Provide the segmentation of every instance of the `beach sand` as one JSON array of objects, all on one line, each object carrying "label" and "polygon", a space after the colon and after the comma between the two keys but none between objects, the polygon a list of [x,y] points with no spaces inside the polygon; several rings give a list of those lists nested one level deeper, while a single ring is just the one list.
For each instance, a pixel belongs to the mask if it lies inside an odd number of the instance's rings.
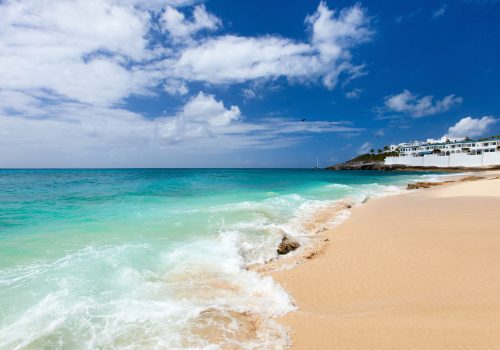
[{"label": "beach sand", "polygon": [[371,200],[366,204],[352,209],[352,216],[339,226],[322,233],[329,240],[314,257],[293,269],[273,272],[273,277],[292,295],[299,309],[286,315],[279,321],[288,327],[293,343],[293,349],[494,349],[500,349],[500,178],[470,182],[456,183],[401,195]]}]

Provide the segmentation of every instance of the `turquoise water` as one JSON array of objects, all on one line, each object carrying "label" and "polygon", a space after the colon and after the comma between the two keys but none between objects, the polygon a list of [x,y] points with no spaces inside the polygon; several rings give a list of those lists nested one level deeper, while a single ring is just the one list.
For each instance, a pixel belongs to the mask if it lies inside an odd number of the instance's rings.
[{"label": "turquoise water", "polygon": [[[339,172],[315,170],[272,170],[134,169],[130,170],[0,170],[0,349],[162,349],[217,349],[230,345],[241,349],[283,348],[287,341],[286,332],[272,319],[293,309],[293,304],[284,290],[273,281],[246,269],[248,265],[276,258],[276,247],[285,233],[303,240],[307,234],[301,225],[304,219],[318,208],[344,198],[359,204],[368,197],[398,192],[402,186],[422,175],[379,172]],[[255,335],[243,341],[234,335],[243,325],[238,320],[258,317],[259,328]],[[209,338],[208,332],[219,336]]]}]

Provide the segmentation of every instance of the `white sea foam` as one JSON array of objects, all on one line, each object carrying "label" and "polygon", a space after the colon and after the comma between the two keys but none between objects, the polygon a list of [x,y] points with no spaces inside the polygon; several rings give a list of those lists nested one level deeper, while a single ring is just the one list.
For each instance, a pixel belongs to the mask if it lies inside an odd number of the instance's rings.
[{"label": "white sea foam", "polygon": [[[247,269],[237,246],[237,234],[226,233],[218,238],[192,241],[165,252],[158,257],[159,270],[140,269],[123,263],[130,247],[104,248],[88,247],[61,260],[59,268],[71,269],[60,275],[57,284],[61,287],[46,293],[33,305],[22,312],[0,331],[0,349],[44,348],[59,349],[91,349],[100,348],[155,349],[159,348],[174,349],[216,349],[223,344],[213,344],[203,337],[203,327],[208,327],[201,316],[208,312],[215,319],[230,318],[221,324],[232,328],[248,315],[259,315],[259,331],[241,348],[250,349],[263,348],[265,343],[271,341],[276,345],[276,349],[283,348],[288,340],[285,331],[272,319],[293,309],[289,296],[269,277],[263,277]],[[79,286],[82,276],[69,274],[80,270],[82,263],[91,264],[96,257],[101,261],[106,255],[105,266],[113,271],[109,284],[114,289],[103,289],[103,293],[93,293],[90,286]],[[228,344],[240,340],[235,336],[226,340]],[[13,283],[25,284],[28,280],[19,280]],[[192,329],[201,330],[199,335]]]},{"label": "white sea foam", "polygon": [[412,179],[412,182],[422,181],[431,182],[437,182],[446,181],[457,177],[471,175],[474,173],[470,172],[464,172],[462,173],[441,174],[428,174],[422,175],[414,179]]},{"label": "white sea foam", "polygon": [[[274,319],[294,309],[290,296],[269,277],[265,277],[246,269],[248,265],[266,262],[277,257],[276,248],[284,235],[290,235],[306,245],[309,237],[303,225],[319,210],[329,208],[340,200],[309,199],[297,194],[281,195],[274,193],[264,200],[239,202],[202,209],[209,213],[212,221],[207,224],[219,228],[214,235],[201,234],[198,238],[158,247],[150,243],[122,244],[99,246],[90,245],[56,260],[38,261],[22,266],[0,270],[0,287],[17,291],[24,296],[18,304],[13,306],[0,329],[0,349],[97,349],[219,349],[227,345],[237,345],[244,349],[284,349],[289,341],[284,328]],[[352,186],[337,184],[327,185],[325,190],[345,194],[349,203],[358,204],[370,198],[400,193],[403,187],[374,184]],[[338,225],[349,217],[350,211],[344,210],[332,219],[331,224]],[[253,329],[243,339],[238,332]],[[36,297],[29,296],[26,291],[36,292]]]},{"label": "white sea foam", "polygon": [[327,188],[334,189],[351,190],[353,189],[353,187],[345,184],[333,183],[334,184],[330,184],[326,185]]}]

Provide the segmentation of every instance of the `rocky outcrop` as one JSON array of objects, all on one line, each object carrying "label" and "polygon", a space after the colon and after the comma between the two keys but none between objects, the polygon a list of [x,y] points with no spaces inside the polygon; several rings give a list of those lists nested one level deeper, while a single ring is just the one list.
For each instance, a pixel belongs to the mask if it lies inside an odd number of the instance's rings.
[{"label": "rocky outcrop", "polygon": [[300,247],[300,243],[297,241],[286,236],[284,236],[281,243],[278,245],[277,252],[280,255],[284,255],[289,253],[290,252],[295,250]]},{"label": "rocky outcrop", "polygon": [[427,188],[438,186],[450,183],[475,181],[485,179],[485,177],[479,176],[468,176],[462,178],[458,180],[453,180],[441,182],[421,182],[411,183],[407,185],[407,189],[409,190]]},{"label": "rocky outcrop", "polygon": [[332,166],[327,168],[329,170],[392,170],[382,162],[346,162],[348,163],[343,163]]},{"label": "rocky outcrop", "polygon": [[452,172],[475,171],[481,171],[488,170],[499,169],[500,167],[476,168],[454,167],[441,168],[439,167],[419,167],[400,165],[386,165],[382,162],[347,162],[325,168],[328,170],[367,170],[390,171],[405,171],[420,172],[418,171],[426,172],[430,171],[435,172]]},{"label": "rocky outcrop", "polygon": [[411,183],[407,185],[407,189],[410,190],[426,188],[428,188],[442,185],[445,183],[441,182],[418,182],[414,183]]},{"label": "rocky outcrop", "polygon": [[465,177],[459,180],[461,182],[475,181],[485,179],[484,177],[478,176],[469,176]]}]

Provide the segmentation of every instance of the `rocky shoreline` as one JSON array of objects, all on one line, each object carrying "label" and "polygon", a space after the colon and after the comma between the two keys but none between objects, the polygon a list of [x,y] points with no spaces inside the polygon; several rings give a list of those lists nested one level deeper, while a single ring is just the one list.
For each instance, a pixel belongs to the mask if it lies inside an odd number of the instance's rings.
[{"label": "rocky shoreline", "polygon": [[477,168],[455,167],[444,168],[436,167],[417,167],[401,165],[385,165],[384,162],[355,162],[347,161],[349,162],[342,163],[332,166],[326,168],[326,170],[365,170],[388,171],[422,171],[445,172],[449,172],[480,171],[489,170],[500,169],[500,166],[487,168]]}]

